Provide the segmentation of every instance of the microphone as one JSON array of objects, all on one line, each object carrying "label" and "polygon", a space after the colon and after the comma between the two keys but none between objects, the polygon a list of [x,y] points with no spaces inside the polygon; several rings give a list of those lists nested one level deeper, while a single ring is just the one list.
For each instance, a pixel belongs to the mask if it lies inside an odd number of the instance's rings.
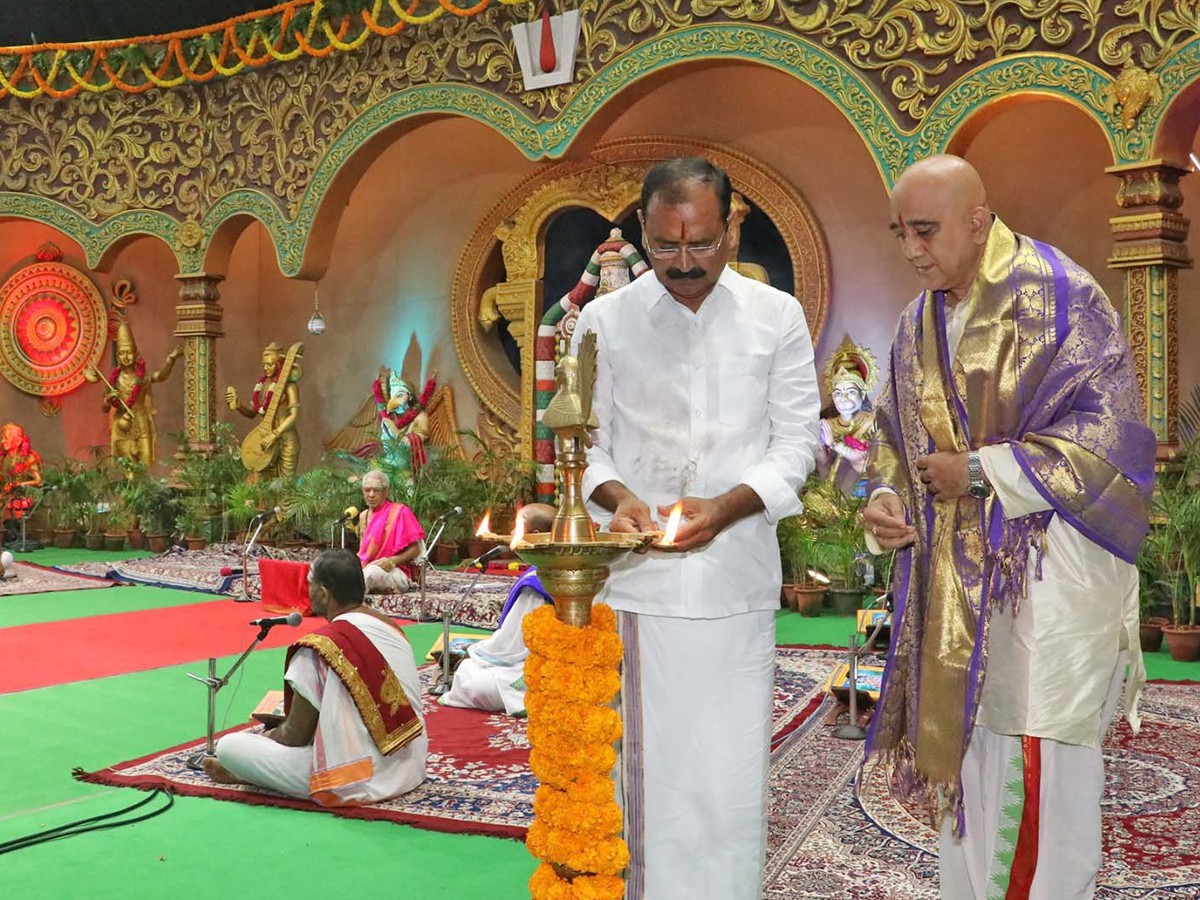
[{"label": "microphone", "polygon": [[344,511],[339,521],[353,521],[360,517],[360,510],[354,506],[349,506]]},{"label": "microphone", "polygon": [[455,506],[452,509],[437,516],[429,530],[432,531],[441,525],[445,520],[451,516],[461,515],[463,511],[462,506]]},{"label": "microphone", "polygon": [[227,577],[233,575],[238,575],[243,574],[244,570],[241,566],[232,567],[228,566],[220,567],[220,575],[223,577]]},{"label": "microphone", "polygon": [[507,548],[505,545],[496,545],[467,564],[467,568],[483,567],[488,561],[501,555]]},{"label": "microphone", "polygon": [[260,520],[264,522],[272,518],[278,518],[283,512],[282,507],[276,506],[271,510],[263,512],[257,514],[252,521]]},{"label": "microphone", "polygon": [[253,620],[248,624],[269,628],[276,625],[282,625],[297,626],[301,624],[302,620],[302,615],[297,612],[293,612],[286,616],[266,617]]}]

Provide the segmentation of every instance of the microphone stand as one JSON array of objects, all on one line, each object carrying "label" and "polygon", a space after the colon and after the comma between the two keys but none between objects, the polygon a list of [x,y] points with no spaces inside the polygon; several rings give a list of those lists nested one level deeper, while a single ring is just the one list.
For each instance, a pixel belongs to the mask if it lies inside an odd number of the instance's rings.
[{"label": "microphone stand", "polygon": [[444,530],[448,514],[441,514],[434,522],[431,532],[431,536],[426,539],[425,543],[426,553],[422,554],[416,561],[418,568],[419,592],[417,622],[429,621],[430,617],[425,615],[426,591],[426,570],[433,567],[429,559],[429,554],[439,541]]},{"label": "microphone stand", "polygon": [[858,690],[857,685],[857,633],[852,633],[849,640],[848,684],[849,687],[848,710],[849,719],[846,724],[836,726],[832,731],[833,736],[843,739],[860,741],[865,739],[867,732],[858,722],[857,699]]},{"label": "microphone stand", "polygon": [[441,667],[441,673],[438,681],[428,690],[431,696],[440,696],[450,690],[453,678],[450,668],[450,623],[452,616],[459,611],[485,571],[485,568],[481,566],[456,603],[452,606],[443,609],[443,621]]},{"label": "microphone stand", "polygon": [[216,677],[216,658],[208,657],[208,674],[204,677],[187,672],[188,677],[205,684],[208,688],[206,745],[204,751],[194,754],[187,759],[186,764],[191,769],[201,769],[204,756],[214,755],[215,751],[214,739],[216,696],[218,691],[228,683],[231,677],[249,655],[268,635],[271,625],[263,624],[252,642],[221,678]]},{"label": "microphone stand", "polygon": [[248,558],[269,515],[268,513],[260,513],[255,517],[258,523],[248,542],[243,549],[241,554],[242,570],[241,595],[237,598],[239,602],[251,602],[247,587],[249,574],[248,569]]}]

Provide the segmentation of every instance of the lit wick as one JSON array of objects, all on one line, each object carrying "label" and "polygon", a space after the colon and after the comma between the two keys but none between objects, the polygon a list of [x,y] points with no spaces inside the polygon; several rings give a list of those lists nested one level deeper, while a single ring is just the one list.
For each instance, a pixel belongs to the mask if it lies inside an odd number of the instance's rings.
[{"label": "lit wick", "polygon": [[673,545],[679,526],[682,515],[682,501],[678,501],[674,506],[669,516],[665,531],[659,543],[664,546],[668,546]]},{"label": "lit wick", "polygon": [[516,510],[513,534],[509,546],[514,549],[523,541],[525,530],[525,525],[522,514],[522,509],[519,505]]},{"label": "lit wick", "polygon": [[481,521],[475,533],[475,537],[483,537],[491,532],[490,523],[490,508]]}]

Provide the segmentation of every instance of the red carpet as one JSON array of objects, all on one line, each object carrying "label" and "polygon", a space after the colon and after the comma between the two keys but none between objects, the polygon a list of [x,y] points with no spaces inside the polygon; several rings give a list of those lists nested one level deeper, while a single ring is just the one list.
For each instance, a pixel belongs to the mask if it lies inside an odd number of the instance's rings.
[{"label": "red carpet", "polygon": [[[354,807],[322,807],[308,801],[293,800],[261,789],[213,784],[204,774],[185,765],[203,739],[94,772],[75,771],[75,777],[88,782],[150,790],[163,786],[179,794],[264,805],[272,805],[355,818],[378,819],[430,830],[522,838],[533,817],[533,796],[538,783],[529,770],[526,719],[442,706],[424,694],[424,714],[430,740],[426,782],[412,792],[390,801]],[[818,695],[828,673],[840,658],[841,651],[780,650],[777,660],[773,730],[776,735],[811,724],[821,704]],[[437,676],[433,665],[420,669],[426,686]]]},{"label": "red carpet", "polygon": [[[258,603],[238,603],[229,599],[158,609],[19,626],[0,629],[0,687],[2,694],[186,663],[241,653],[258,631],[246,623],[267,614]],[[275,626],[260,647],[271,648],[284,647],[325,622],[320,618],[306,618],[298,627]]]}]

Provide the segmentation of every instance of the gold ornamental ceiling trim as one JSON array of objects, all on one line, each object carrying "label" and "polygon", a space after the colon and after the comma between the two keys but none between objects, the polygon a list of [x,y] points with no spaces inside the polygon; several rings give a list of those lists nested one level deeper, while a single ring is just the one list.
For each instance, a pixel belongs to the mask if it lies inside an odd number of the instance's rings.
[{"label": "gold ornamental ceiling trim", "polygon": [[[290,61],[304,56],[323,58],[333,53],[355,51],[371,36],[394,36],[407,27],[425,25],[447,14],[461,18],[476,16],[491,6],[493,0],[482,0],[463,7],[450,0],[412,0],[405,5],[397,0],[294,0],[204,27],[150,36],[95,42],[48,43],[0,49],[0,98],[10,95],[28,100],[41,95],[64,100],[82,93],[103,93],[114,90],[133,95],[155,88],[171,88],[190,83],[196,84],[273,63]],[[525,5],[530,0],[496,0],[502,5]]]}]

